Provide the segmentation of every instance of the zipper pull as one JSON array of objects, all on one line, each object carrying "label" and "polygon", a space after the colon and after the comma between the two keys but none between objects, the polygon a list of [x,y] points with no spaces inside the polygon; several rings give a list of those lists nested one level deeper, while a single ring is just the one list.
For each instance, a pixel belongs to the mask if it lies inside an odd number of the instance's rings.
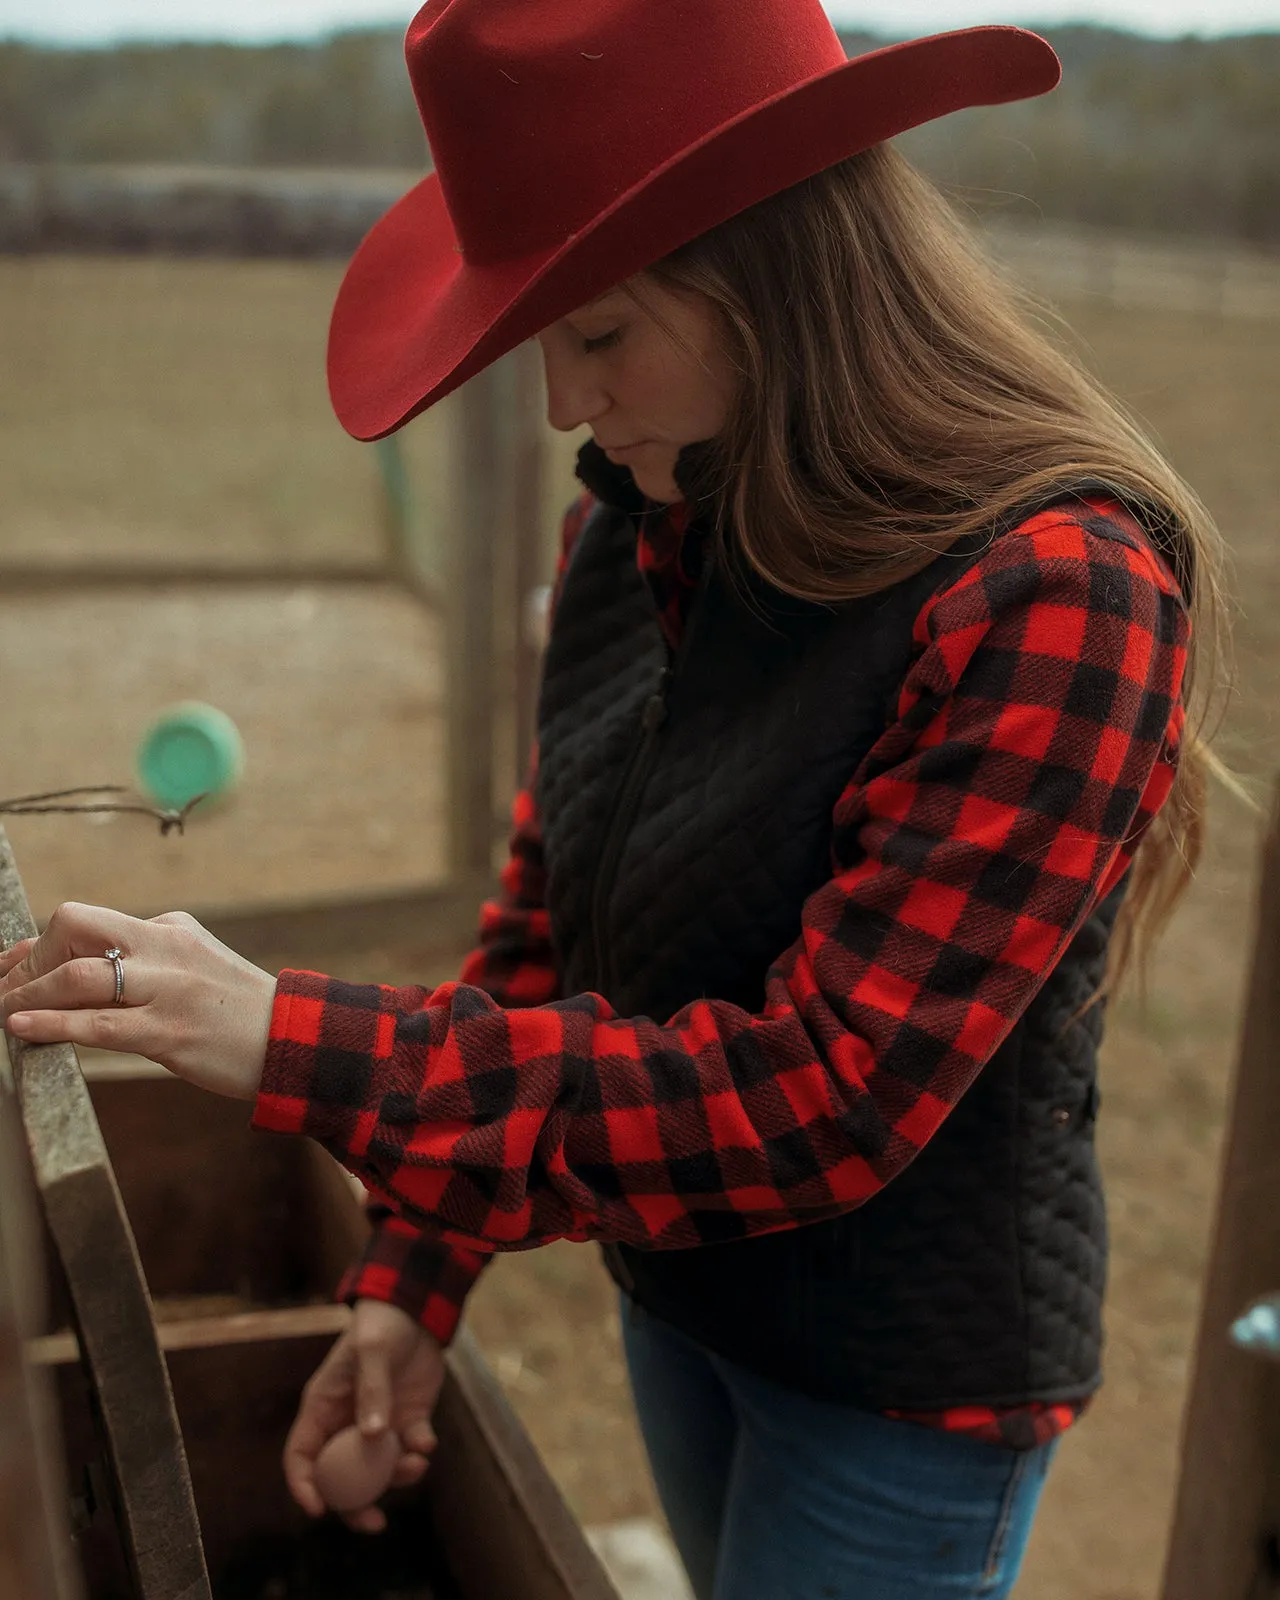
[{"label": "zipper pull", "polygon": [[665,722],[667,715],[667,706],[664,696],[660,693],[655,693],[649,697],[644,706],[641,719],[642,727],[646,733],[655,732]]},{"label": "zipper pull", "polygon": [[665,722],[667,715],[666,690],[673,675],[670,666],[661,668],[657,689],[646,701],[642,711],[641,723],[643,730],[647,733],[655,732]]}]

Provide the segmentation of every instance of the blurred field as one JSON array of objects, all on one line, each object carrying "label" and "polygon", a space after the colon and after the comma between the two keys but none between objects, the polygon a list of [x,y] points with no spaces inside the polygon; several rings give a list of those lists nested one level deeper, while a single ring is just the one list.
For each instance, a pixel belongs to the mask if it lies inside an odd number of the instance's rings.
[{"label": "blurred field", "polygon": [[[394,589],[278,583],[242,588],[188,586],[0,598],[0,794],[124,777],[135,737],[156,707],[192,693],[218,702],[240,721],[250,742],[243,793],[180,841],[159,841],[145,825],[30,818],[11,829],[39,911],[72,894],[147,910],[429,881],[439,874],[439,623]],[[345,438],[328,416],[321,371],[324,327],[337,269],[301,265],[0,259],[0,562],[48,560],[74,571],[100,560],[241,565],[374,562],[380,552],[376,474],[369,453]],[[1023,1600],[1151,1600],[1172,1493],[1178,1427],[1250,921],[1255,819],[1220,798],[1210,859],[1155,963],[1145,1013],[1129,998],[1114,1007],[1106,1052],[1101,1139],[1111,1190],[1115,1246],[1107,1387],[1091,1416],[1065,1443],[1019,1593]],[[1087,359],[1146,420],[1221,521],[1236,562],[1239,686],[1221,748],[1264,791],[1280,761],[1280,517],[1274,418],[1280,414],[1280,321],[1225,320],[1166,311],[1108,310],[1093,303],[1066,308]],[[580,1515],[596,1523],[653,1506],[626,1403],[611,1297],[591,1250],[563,1246],[500,1261],[478,1292],[471,1321]],[[408,429],[409,463],[428,518],[448,518],[447,413]],[[563,447],[547,509],[572,492]],[[448,973],[382,970],[387,979],[434,981]]]},{"label": "blurred field", "polygon": [[[191,569],[284,575],[272,583],[183,584],[0,595],[0,664],[9,693],[0,721],[0,797],[92,782],[130,782],[135,744],[158,709],[186,697],[213,700],[240,724],[249,750],[244,783],[231,801],[192,820],[186,839],[161,840],[134,817],[93,825],[57,819],[12,820],[36,915],[71,897],[151,912],[176,904],[216,907],[431,883],[442,875],[441,621],[392,585],[311,583],[307,568],[370,570],[384,555],[381,494],[373,450],[349,440],[330,415],[323,375],[324,332],[339,269],[291,264],[0,258],[0,568],[38,564],[85,577],[97,567]],[[404,433],[425,568],[438,569],[450,512],[449,441],[456,415],[447,402]],[[566,444],[557,440],[559,471],[547,494],[548,548],[556,516],[572,490]]]}]

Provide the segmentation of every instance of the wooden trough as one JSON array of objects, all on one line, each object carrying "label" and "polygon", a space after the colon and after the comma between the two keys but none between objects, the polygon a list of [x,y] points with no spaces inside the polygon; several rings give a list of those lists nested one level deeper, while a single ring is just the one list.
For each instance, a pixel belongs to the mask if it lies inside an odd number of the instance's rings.
[{"label": "wooden trough", "polygon": [[[303,1385],[350,1314],[330,1297],[367,1227],[350,1178],[311,1142],[250,1132],[245,1106],[204,1094],[144,1064],[125,1061],[86,1082],[72,1048],[10,1046],[11,1075],[0,1072],[0,1169],[5,1199],[34,1191],[48,1296],[41,1311],[31,1271],[0,1250],[0,1490],[9,1464],[31,1507],[23,1518],[0,1519],[0,1586],[17,1600],[424,1600],[617,1600],[616,1593],[475,1347],[463,1337],[448,1358],[448,1377],[434,1418],[440,1442],[423,1483],[387,1497],[388,1533],[356,1536],[333,1518],[314,1524],[290,1502],[280,1470],[280,1451]],[[7,841],[0,829],[0,933],[7,943],[33,930]]]}]

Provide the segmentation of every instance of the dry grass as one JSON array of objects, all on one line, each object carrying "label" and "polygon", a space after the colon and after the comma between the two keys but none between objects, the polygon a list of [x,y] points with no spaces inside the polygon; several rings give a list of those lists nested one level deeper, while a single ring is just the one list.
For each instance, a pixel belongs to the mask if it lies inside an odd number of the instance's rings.
[{"label": "dry grass", "polygon": [[[373,463],[329,421],[320,374],[323,330],[335,271],[277,264],[0,262],[0,559],[38,555],[73,562],[198,551],[202,560],[370,559],[378,550]],[[1019,1593],[1027,1600],[1149,1600],[1155,1591],[1174,1481],[1178,1423],[1214,1190],[1217,1154],[1248,940],[1256,823],[1231,802],[1219,801],[1211,857],[1156,960],[1147,1010],[1126,999],[1114,1008],[1105,1055],[1102,1150],[1111,1188],[1114,1245],[1107,1386],[1090,1418],[1065,1442]],[[294,600],[296,626],[247,632],[244,617],[196,626],[202,654],[182,670],[208,694],[243,678],[260,742],[271,742],[271,696],[246,686],[264,663],[245,665],[245,650],[282,650],[289,672],[277,685],[281,782],[290,781],[307,849],[255,811],[260,848],[253,872],[303,889],[319,869],[336,882],[383,881],[403,858],[412,877],[433,870],[415,830],[431,800],[431,763],[416,755],[398,788],[395,759],[429,714],[413,700],[434,670],[433,646],[387,596],[378,620]],[[1223,749],[1264,788],[1280,762],[1275,708],[1280,680],[1280,473],[1271,420],[1280,412],[1280,323],[1223,323],[1179,314],[1089,311],[1071,317],[1092,365],[1149,423],[1223,524],[1237,568],[1239,688]],[[591,1250],[563,1246],[499,1261],[476,1295],[471,1321],[578,1512],[592,1522],[651,1508],[652,1498],[625,1398],[611,1294]],[[95,720],[67,709],[92,690],[94,646],[124,654],[142,705],[152,673],[183,651],[182,631],[143,601],[108,634],[81,606],[49,602],[37,628],[21,602],[0,598],[8,693],[0,718],[0,786],[21,787],[20,774],[80,772]],[[28,824],[19,850],[51,895],[95,870],[104,891],[137,866],[129,851],[72,848]],[[430,510],[443,477],[444,435],[427,423],[410,430],[410,462]],[[341,782],[372,763],[378,778],[349,804],[334,799]],[[206,885],[227,863],[227,836],[221,860],[212,840],[197,875]],[[324,755],[359,725],[370,730],[335,762]],[[548,505],[569,491],[563,456]],[[389,818],[377,839],[354,820]]]},{"label": "dry grass", "polygon": [[[344,434],[330,413],[324,377],[325,336],[339,267],[289,263],[0,257],[0,558],[79,561],[160,559],[211,564],[374,562],[380,553],[378,479],[371,451]],[[406,456],[428,526],[448,497],[448,440],[454,412],[447,402],[404,430]],[[548,488],[548,522],[569,481],[568,446],[558,441],[558,477]]]},{"label": "dry grass", "polygon": [[40,258],[0,261],[0,372],[0,425],[4,555],[177,559],[184,553],[211,561],[320,557],[357,563],[377,557],[373,465],[329,418],[323,380],[323,329],[337,273],[279,263],[242,264]]}]

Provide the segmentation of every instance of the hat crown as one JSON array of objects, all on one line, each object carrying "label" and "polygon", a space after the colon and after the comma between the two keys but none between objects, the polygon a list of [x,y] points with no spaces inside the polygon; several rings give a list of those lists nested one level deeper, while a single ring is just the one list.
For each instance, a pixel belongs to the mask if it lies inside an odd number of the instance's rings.
[{"label": "hat crown", "polygon": [[564,242],[666,162],[775,95],[845,63],[845,53],[818,0],[430,0],[409,25],[406,60],[443,194],[464,258],[473,265],[516,258]]}]

